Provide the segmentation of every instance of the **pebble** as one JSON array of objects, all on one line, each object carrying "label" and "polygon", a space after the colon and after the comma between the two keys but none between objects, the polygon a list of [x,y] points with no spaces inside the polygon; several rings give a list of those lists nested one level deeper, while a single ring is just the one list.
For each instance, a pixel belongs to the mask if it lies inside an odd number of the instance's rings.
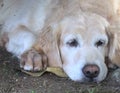
[{"label": "pebble", "polygon": [[23,77],[24,80],[28,78],[27,77]]},{"label": "pebble", "polygon": [[118,69],[116,69],[113,73],[112,71],[111,79],[119,83],[120,83],[120,68]]}]

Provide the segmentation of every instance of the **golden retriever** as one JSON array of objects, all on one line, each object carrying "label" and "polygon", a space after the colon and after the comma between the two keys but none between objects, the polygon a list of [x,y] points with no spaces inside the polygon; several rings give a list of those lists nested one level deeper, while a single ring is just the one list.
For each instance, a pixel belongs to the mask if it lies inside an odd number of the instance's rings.
[{"label": "golden retriever", "polygon": [[25,70],[34,71],[38,71],[47,67],[47,66],[56,67],[61,67],[64,71],[72,80],[81,82],[88,81],[99,82],[105,79],[107,74],[108,70],[107,66],[105,62],[106,57],[114,64],[120,66],[120,30],[119,26],[120,0],[0,0],[0,29],[1,31],[0,36],[1,40],[0,44],[5,47],[8,51],[12,53],[20,59],[20,66]]}]

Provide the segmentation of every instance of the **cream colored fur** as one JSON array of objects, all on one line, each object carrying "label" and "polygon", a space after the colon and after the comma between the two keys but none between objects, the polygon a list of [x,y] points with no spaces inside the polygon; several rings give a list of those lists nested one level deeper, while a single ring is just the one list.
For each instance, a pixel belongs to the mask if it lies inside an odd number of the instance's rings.
[{"label": "cream colored fur", "polygon": [[[61,67],[70,78],[75,81],[85,81],[86,79],[85,75],[83,74],[82,69],[86,64],[93,64],[97,65],[100,69],[100,73],[93,81],[99,82],[103,80],[106,76],[108,71],[107,72],[107,67],[105,63],[105,58],[108,57],[113,64],[120,66],[120,27],[119,28],[120,20],[120,0],[0,0],[0,44],[6,47],[7,51],[11,52],[21,60],[21,67],[27,70],[40,70],[44,67],[41,67],[48,62],[48,66]],[[95,42],[100,39],[104,40],[105,44],[97,49],[95,46]],[[70,42],[74,39],[78,40],[77,41],[79,46],[75,47],[71,47],[66,44]],[[32,48],[35,51],[31,51]]]}]

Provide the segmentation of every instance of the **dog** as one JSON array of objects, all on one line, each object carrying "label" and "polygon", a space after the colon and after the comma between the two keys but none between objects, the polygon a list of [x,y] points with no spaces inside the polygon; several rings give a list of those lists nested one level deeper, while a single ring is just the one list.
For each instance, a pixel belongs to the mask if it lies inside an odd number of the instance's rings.
[{"label": "dog", "polygon": [[48,66],[53,67],[61,67],[71,80],[76,81],[83,82],[88,81],[97,82],[101,82],[107,76],[108,70],[107,63],[106,65],[105,61],[107,57],[114,65],[120,66],[120,35],[119,20],[120,0],[0,0],[0,38],[0,42],[1,46],[5,47],[7,51],[18,57],[20,60],[20,67],[25,70],[32,71],[38,71],[44,69]]}]

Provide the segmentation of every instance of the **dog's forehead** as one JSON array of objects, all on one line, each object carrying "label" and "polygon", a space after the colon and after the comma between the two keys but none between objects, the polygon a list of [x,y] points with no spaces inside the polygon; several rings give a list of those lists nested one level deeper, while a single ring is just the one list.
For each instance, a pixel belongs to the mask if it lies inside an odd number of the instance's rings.
[{"label": "dog's forehead", "polygon": [[78,20],[78,19],[71,18],[71,19],[64,20],[64,22],[62,24],[62,29],[63,35],[75,34],[79,34],[84,37],[89,36],[97,35],[101,35],[106,34],[105,29],[105,25],[100,22],[102,21],[95,18],[88,19],[90,18],[84,19],[86,18],[82,19],[84,18]]}]

